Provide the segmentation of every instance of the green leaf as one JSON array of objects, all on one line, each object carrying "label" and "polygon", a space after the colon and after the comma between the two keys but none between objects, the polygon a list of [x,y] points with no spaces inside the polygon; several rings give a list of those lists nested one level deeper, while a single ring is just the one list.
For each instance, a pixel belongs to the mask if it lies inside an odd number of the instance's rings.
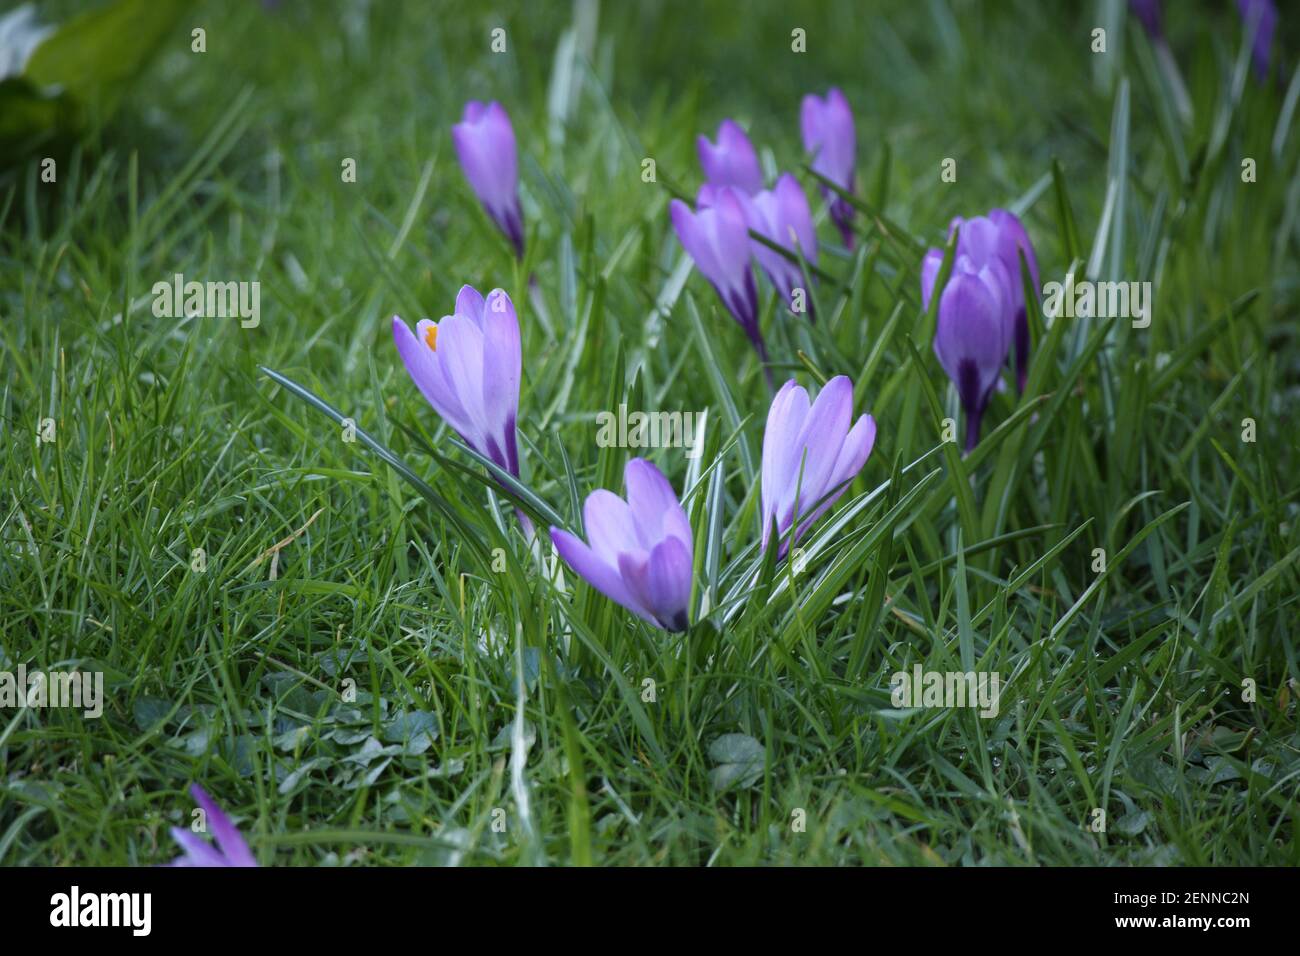
[{"label": "green leaf", "polygon": [[721,792],[734,788],[751,788],[762,776],[765,760],[765,749],[759,741],[749,735],[738,733],[730,733],[718,737],[708,748],[709,756],[718,764],[710,771],[709,778],[714,789]]}]

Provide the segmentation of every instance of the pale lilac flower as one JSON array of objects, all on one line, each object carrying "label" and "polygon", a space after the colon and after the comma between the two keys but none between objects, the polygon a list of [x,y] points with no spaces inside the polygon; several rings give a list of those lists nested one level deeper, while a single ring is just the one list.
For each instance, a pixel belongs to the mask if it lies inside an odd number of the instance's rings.
[{"label": "pale lilac flower", "polygon": [[706,185],[700,192],[695,213],[684,202],[674,199],[670,205],[670,214],[678,239],[699,270],[714,287],[721,299],[753,344],[766,368],[767,352],[758,324],[757,293],[750,259],[751,245],[743,203],[738,193],[732,188],[715,189]]},{"label": "pale lilac flower", "polygon": [[731,186],[751,195],[763,189],[763,178],[755,150],[744,131],[739,125],[730,119],[725,119],[719,126],[716,146],[702,133],[697,139],[698,154],[707,182],[716,187]]},{"label": "pale lilac flower", "polygon": [[392,330],[397,349],[413,381],[437,413],[476,451],[513,476],[519,476],[516,429],[521,371],[521,348],[518,322],[511,299],[502,289],[493,289],[486,298],[467,284],[459,290],[453,314],[435,323],[426,318],[418,321],[414,334],[400,316],[393,317]]},{"label": "pale lilac flower", "polygon": [[1257,19],[1257,26],[1254,36],[1252,54],[1253,67],[1260,82],[1266,80],[1269,73],[1273,37],[1279,15],[1273,0],[1237,0],[1237,5],[1242,21],[1248,30]]},{"label": "pale lilac flower", "polygon": [[[1027,312],[1019,255],[1023,251],[1034,290],[1040,288],[1038,266],[1032,244],[1023,225],[1015,215],[1004,209],[994,209],[985,217],[953,218],[948,233],[961,228],[956,253],[958,257],[965,256],[978,269],[987,266],[1002,288],[1002,300],[1005,310],[1003,320],[1007,325],[1012,353],[1008,358],[1013,361],[1018,391],[1023,392],[1026,379],[1030,345]],[[942,253],[938,249],[930,249],[922,263],[922,303],[927,309]]]},{"label": "pale lilac flower", "polygon": [[[1005,319],[1005,278],[994,274],[998,264],[992,262],[979,266],[963,255],[957,258],[939,301],[934,350],[942,366],[955,385],[966,416],[966,452],[972,450],[978,442],[981,420],[1000,377],[1001,369],[1006,357],[1011,329]],[[927,265],[933,257],[927,256]]]},{"label": "pale lilac flower", "polygon": [[[752,197],[740,195],[748,228],[796,255],[796,242],[806,261],[814,266],[817,261],[817,241],[810,208],[803,190],[793,175],[787,173],[780,177],[773,189],[760,191]],[[787,307],[791,309],[794,288],[804,288],[805,281],[798,262],[788,259],[761,242],[752,240],[752,251]],[[811,298],[805,296],[805,307],[811,317]]]},{"label": "pale lilac flower", "polygon": [[247,843],[234,825],[222,810],[197,783],[191,787],[191,794],[204,812],[206,825],[215,837],[215,845],[183,827],[171,827],[170,833],[183,850],[183,855],[175,859],[170,865],[180,867],[256,867],[258,864]]},{"label": "pale lilac flower", "polygon": [[[831,88],[824,99],[812,94],[805,95],[801,105],[801,132],[805,150],[813,156],[812,168],[847,192],[853,193],[856,141],[854,119],[846,99],[839,89]],[[853,244],[852,218],[854,209],[849,202],[823,185],[822,190],[830,204],[831,217],[839,229],[846,245],[851,248]]]},{"label": "pale lilac flower", "polygon": [[[827,382],[811,406],[807,392],[792,379],[780,388],[769,409],[762,452],[761,477],[762,545],[766,549],[774,530],[781,542],[780,556],[842,495],[869,457],[877,434],[873,416],[863,413],[851,427],[853,388],[847,376],[839,375]],[[799,524],[794,535],[785,536],[797,518]]]},{"label": "pale lilac flower", "polygon": [[500,103],[471,101],[466,104],[461,122],[452,126],[452,139],[461,166],[468,181],[484,208],[513,245],[518,258],[522,259],[524,252],[524,232],[522,212],[518,196],[518,178],[516,142],[510,118]]},{"label": "pale lilac flower", "polygon": [[669,482],[652,463],[635,457],[625,467],[626,500],[602,488],[587,497],[583,511],[588,543],[557,527],[551,527],[551,538],[560,556],[596,590],[648,622],[669,631],[683,631],[689,626],[689,606],[693,573],[693,538],[688,519]]}]

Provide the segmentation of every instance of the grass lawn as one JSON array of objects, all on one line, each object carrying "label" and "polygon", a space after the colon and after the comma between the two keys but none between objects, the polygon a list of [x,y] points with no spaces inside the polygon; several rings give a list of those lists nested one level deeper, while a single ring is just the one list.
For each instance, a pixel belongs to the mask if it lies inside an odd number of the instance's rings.
[{"label": "grass lawn", "polygon": [[[184,13],[108,123],[57,152],[57,181],[43,182],[40,151],[0,170],[0,667],[104,673],[103,713],[0,706],[0,864],[153,865],[178,855],[169,827],[190,825],[195,781],[232,815],[263,865],[570,864],[1199,865],[1300,863],[1300,675],[1297,249],[1300,242],[1295,11],[1282,10],[1270,79],[1257,80],[1234,3],[1167,3],[1168,47],[1187,90],[1182,108],[1155,46],[1119,0],[563,3],[205,2]],[[790,314],[760,278],[760,316],[777,385],[791,377],[812,390],[843,373],[879,431],[857,480],[784,562],[760,551],[760,455],[771,392],[750,344],[674,236],[667,206],[702,183],[695,139],[730,116],[748,130],[768,178],[793,171],[813,204],[821,247],[816,324]],[[392,343],[391,318],[443,317],[465,284],[507,290],[519,310],[523,363],[518,429],[526,510],[580,527],[582,499],[599,487],[621,492],[625,461],[648,456],[681,495],[694,532],[694,623],[684,634],[658,630],[606,599],[521,531],[513,507],[414,387]],[[944,438],[944,419],[964,417],[932,347],[936,315],[921,308],[918,273],[925,248],[944,245],[949,220],[1009,207],[1026,223],[1045,283],[1085,278],[1152,283],[1150,323],[1030,314],[1033,347],[1026,390],[995,393],[975,452]],[[522,263],[480,207],[459,166],[449,132],[469,99],[501,101],[514,122],[528,248]],[[833,226],[799,140],[800,97],[842,88],[857,125],[857,241],[847,250]],[[702,451],[601,447],[596,415],[629,410],[709,412]],[[995,717],[968,707],[895,707],[891,676],[922,671],[997,673],[1002,685]],[[260,283],[260,320],[155,315],[154,283],[186,280]],[[356,425],[344,427],[261,368],[298,383]],[[191,52],[191,28],[206,29],[206,53]],[[367,441],[406,462],[405,476]]]}]

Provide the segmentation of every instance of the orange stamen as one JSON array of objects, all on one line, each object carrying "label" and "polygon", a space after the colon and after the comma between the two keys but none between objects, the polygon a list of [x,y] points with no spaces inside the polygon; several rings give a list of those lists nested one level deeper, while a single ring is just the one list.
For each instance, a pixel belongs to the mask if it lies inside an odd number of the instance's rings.
[{"label": "orange stamen", "polygon": [[436,351],[437,324],[430,324],[426,330],[425,341],[431,351]]}]

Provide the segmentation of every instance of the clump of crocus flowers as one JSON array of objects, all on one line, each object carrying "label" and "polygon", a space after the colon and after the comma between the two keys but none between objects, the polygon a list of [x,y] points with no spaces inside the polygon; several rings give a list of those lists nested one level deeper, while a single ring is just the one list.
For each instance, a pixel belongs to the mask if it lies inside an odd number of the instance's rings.
[{"label": "clump of crocus flowers", "polygon": [[[721,123],[714,142],[700,135],[697,145],[706,180],[693,208],[678,199],[671,202],[670,217],[681,243],[755,347],[771,384],[765,344],[758,326],[758,297],[751,260],[756,258],[779,295],[793,307],[804,279],[800,261],[817,264],[817,241],[811,210],[800,183],[787,172],[767,190],[756,152],[744,130],[730,118]],[[602,488],[590,493],[582,509],[586,540],[558,526],[550,529],[557,553],[595,589],[651,624],[672,632],[689,627],[693,571],[693,537],[689,521],[670,483],[651,462],[636,457],[625,468],[626,499]],[[517,318],[509,297],[499,288],[484,297],[467,285],[459,293],[453,313],[438,322],[422,319],[413,331],[399,316],[393,319],[393,337],[409,375],[435,410],[471,447],[514,476],[519,474],[516,435],[521,357]],[[762,457],[762,546],[777,545],[781,558],[846,489],[864,465],[874,445],[876,424],[869,414],[852,421],[852,384],[840,375],[827,382],[815,401],[792,379],[776,395],[769,410]],[[522,219],[518,204],[515,142],[508,118],[499,104],[470,103],[452,133],[464,172],[485,207],[522,256]],[[815,170],[846,191],[852,191],[855,146],[852,115],[842,94],[833,88],[825,99],[809,95],[801,106],[801,132]],[[833,220],[850,243],[851,206],[826,189]]]},{"label": "clump of crocus flowers", "polygon": [[205,826],[213,835],[215,843],[204,840],[192,831],[182,827],[172,827],[170,833],[184,852],[169,865],[180,867],[256,867],[258,863],[244,838],[226,814],[198,783],[191,786],[191,793],[204,814]]},{"label": "clump of crocus flowers", "polygon": [[[755,149],[741,126],[729,118],[720,124],[715,143],[702,134],[696,143],[705,180],[696,198],[695,211],[679,199],[670,204],[671,219],[680,242],[751,341],[772,384],[765,343],[758,324],[758,300],[750,258],[756,258],[780,299],[792,313],[814,315],[800,260],[815,268],[819,256],[812,212],[804,192],[795,177],[787,173],[779,176],[772,188],[766,188]],[[838,182],[852,183],[853,133],[851,114],[844,123],[847,106],[841,95],[830,112],[805,107],[804,130],[806,147],[815,153],[814,168]],[[833,205],[832,215],[843,228],[847,214]]]},{"label": "clump of crocus flowers", "polygon": [[[966,451],[972,450],[978,442],[982,418],[1001,377],[1003,363],[1012,365],[1018,391],[1023,392],[1027,376],[1030,342],[1024,281],[1021,268],[1022,256],[1034,291],[1040,287],[1037,260],[1027,233],[1019,219],[1008,210],[994,209],[987,216],[952,220],[948,233],[958,232],[954,261],[948,282],[939,297],[934,352],[954,384],[966,417]],[[922,306],[928,310],[944,257],[943,249],[933,248],[926,252],[921,265]]]}]

